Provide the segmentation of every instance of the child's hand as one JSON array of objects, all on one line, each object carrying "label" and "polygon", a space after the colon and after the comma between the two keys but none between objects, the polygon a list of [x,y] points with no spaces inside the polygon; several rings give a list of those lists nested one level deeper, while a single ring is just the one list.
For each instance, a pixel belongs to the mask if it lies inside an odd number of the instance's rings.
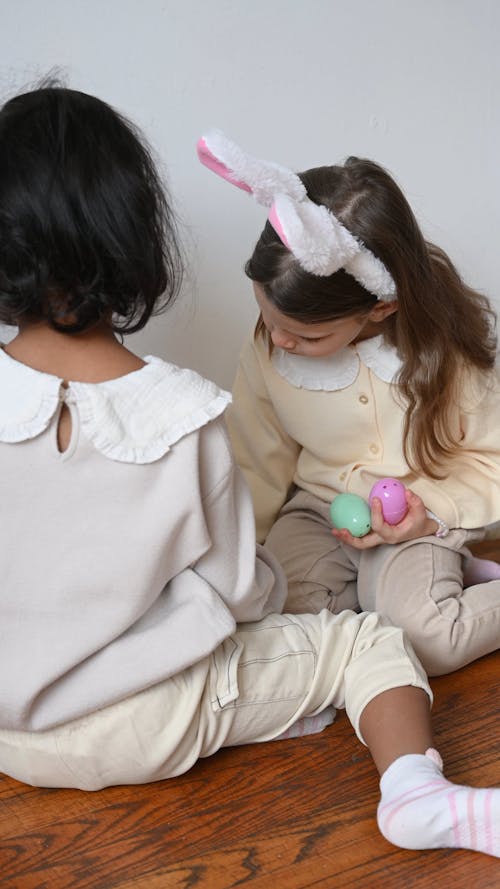
[{"label": "child's hand", "polygon": [[362,537],[355,537],[346,529],[332,530],[332,534],[342,542],[350,545],[357,549],[361,550],[375,547],[383,543],[390,544],[395,544],[434,534],[438,527],[437,523],[428,517],[423,502],[419,496],[407,489],[405,493],[408,507],[407,513],[400,523],[392,525],[385,522],[383,518],[381,501],[377,498],[373,499],[371,506],[371,522],[372,528],[370,532]]}]

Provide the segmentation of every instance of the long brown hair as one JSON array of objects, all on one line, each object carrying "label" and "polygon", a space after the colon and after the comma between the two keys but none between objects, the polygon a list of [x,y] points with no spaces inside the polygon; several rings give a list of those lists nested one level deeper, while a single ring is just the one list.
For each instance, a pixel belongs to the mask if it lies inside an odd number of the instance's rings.
[{"label": "long brown hair", "polygon": [[[459,448],[459,436],[452,418],[458,403],[463,372],[474,368],[487,372],[494,366],[496,350],[495,315],[487,298],[466,285],[445,252],[425,240],[409,205],[397,184],[384,169],[372,161],[351,157],[343,165],[315,168],[300,174],[311,200],[328,207],[387,267],[396,283],[398,310],[380,325],[387,342],[395,346],[402,361],[402,368],[398,377],[398,394],[405,407],[403,448],[406,460],[413,469],[435,478],[442,477],[443,462]],[[314,323],[370,312],[378,300],[342,269],[328,277],[315,276],[302,269],[293,255],[283,245],[268,222],[245,269],[247,276],[262,286],[266,296],[280,312],[303,323]]]}]

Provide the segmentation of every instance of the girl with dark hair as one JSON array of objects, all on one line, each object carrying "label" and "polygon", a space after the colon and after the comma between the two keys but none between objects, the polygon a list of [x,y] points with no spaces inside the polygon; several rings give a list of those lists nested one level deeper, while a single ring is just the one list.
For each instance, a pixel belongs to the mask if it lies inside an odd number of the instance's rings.
[{"label": "girl with dark hair", "polygon": [[0,567],[0,770],[35,785],[95,790],[112,784],[148,782],[177,775],[220,748],[318,730],[332,721],[332,707],[345,705],[359,738],[368,745],[381,776],[380,829],[395,844],[412,847],[463,846],[499,856],[500,791],[457,787],[443,777],[439,755],[432,747],[427,678],[403,632],[375,614],[282,615],[287,582],[274,556],[256,545],[251,497],[232,458],[223,417],[229,395],[196,374],[153,357],[140,359],[118,342],[118,332],[137,330],[177,293],[181,273],[174,221],[146,145],[132,126],[105,103],[75,91],[50,87],[17,97],[0,111],[0,317],[19,326],[19,335],[0,351]]},{"label": "girl with dark hair", "polygon": [[[235,454],[253,494],[258,536],[276,554],[289,580],[288,612],[355,609],[379,611],[406,630],[426,670],[432,675],[450,672],[499,647],[500,638],[500,565],[472,558],[464,544],[484,537],[484,526],[500,520],[500,386],[494,369],[496,345],[494,315],[486,298],[467,287],[443,251],[425,241],[404,195],[389,174],[374,162],[351,157],[341,166],[314,168],[300,175],[249,156],[217,130],[200,141],[199,156],[213,171],[248,191],[270,209],[269,218],[246,267],[261,312],[255,333],[243,350],[228,418]],[[338,494],[352,493],[368,500],[372,485],[390,476],[406,486],[407,515],[395,526],[384,521],[379,500],[373,500],[370,533],[358,538],[345,529],[331,530],[330,504]]]}]

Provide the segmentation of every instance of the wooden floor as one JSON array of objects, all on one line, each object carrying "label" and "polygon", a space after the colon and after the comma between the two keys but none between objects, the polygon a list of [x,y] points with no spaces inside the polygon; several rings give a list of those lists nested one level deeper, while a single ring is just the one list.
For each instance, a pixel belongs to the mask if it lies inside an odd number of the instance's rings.
[{"label": "wooden floor", "polygon": [[[239,887],[251,889],[325,889],[345,887],[379,889],[476,889],[500,888],[500,861],[468,851],[407,852],[391,846],[379,835],[376,824],[377,777],[368,752],[356,739],[343,711],[334,724],[318,736],[225,750],[197,764],[188,775],[151,785],[110,788],[96,793],[31,788],[0,775],[0,889],[220,889]],[[456,781],[484,786],[500,783],[500,652],[447,677],[431,680],[435,695],[434,716],[436,743],[445,758],[447,776]],[[491,541],[482,547],[484,553],[500,545]]]}]

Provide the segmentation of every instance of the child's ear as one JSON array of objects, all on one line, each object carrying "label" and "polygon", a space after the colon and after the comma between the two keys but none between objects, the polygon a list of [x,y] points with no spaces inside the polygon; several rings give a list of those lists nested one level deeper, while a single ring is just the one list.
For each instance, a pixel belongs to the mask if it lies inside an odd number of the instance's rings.
[{"label": "child's ear", "polygon": [[398,310],[398,301],[396,300],[389,302],[378,300],[373,308],[368,315],[368,319],[376,323],[379,323]]}]

